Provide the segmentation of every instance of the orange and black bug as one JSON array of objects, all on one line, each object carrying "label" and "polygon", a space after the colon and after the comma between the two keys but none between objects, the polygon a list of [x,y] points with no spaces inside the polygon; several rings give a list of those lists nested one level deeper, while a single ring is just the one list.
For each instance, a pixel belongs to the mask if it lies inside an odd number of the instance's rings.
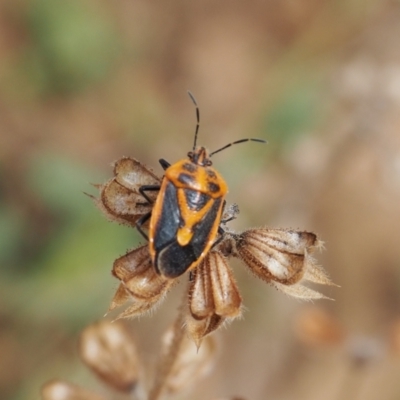
[{"label": "orange and black bug", "polygon": [[137,223],[137,227],[144,237],[148,237],[140,227],[150,218],[148,239],[150,256],[157,272],[167,277],[174,278],[197,266],[212,247],[221,239],[224,232],[220,225],[228,187],[221,175],[212,167],[211,156],[234,144],[250,141],[265,142],[261,139],[242,139],[231,143],[209,154],[205,147],[196,147],[197,137],[199,126],[199,109],[195,100],[190,92],[188,93],[196,107],[197,122],[193,150],[186,154],[188,158],[171,165],[161,158],[160,164],[166,170],[160,187],[156,185],[142,186],[138,191],[151,203],[145,192],[159,190],[158,194],[151,212],[143,216]]}]

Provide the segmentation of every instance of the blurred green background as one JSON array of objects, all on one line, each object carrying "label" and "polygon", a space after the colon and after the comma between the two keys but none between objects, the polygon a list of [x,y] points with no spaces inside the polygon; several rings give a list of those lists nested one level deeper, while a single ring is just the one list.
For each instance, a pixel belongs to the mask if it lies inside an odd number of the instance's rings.
[{"label": "blurred green background", "polygon": [[[40,385],[55,376],[102,390],[78,360],[75,343],[81,329],[104,315],[118,282],[110,276],[112,261],[141,240],[134,231],[108,222],[82,192],[97,193],[90,183],[102,183],[112,176],[111,162],[125,155],[135,157],[161,173],[157,160],[162,157],[172,162],[182,158],[191,149],[195,124],[195,111],[186,91],[190,90],[199,102],[201,117],[199,143],[214,150],[229,142],[246,137],[260,137],[269,141],[267,146],[252,144],[234,147],[215,157],[214,163],[230,185],[228,203],[238,202],[242,213],[232,226],[237,229],[253,226],[289,227],[317,231],[327,248],[317,259],[341,288],[320,288],[336,302],[321,301],[317,304],[334,314],[348,336],[342,344],[329,348],[309,348],[300,342],[293,322],[308,305],[284,296],[252,278],[240,265],[233,266],[245,303],[244,317],[223,330],[224,344],[214,373],[192,399],[237,394],[249,399],[287,399],[400,398],[395,322],[399,316],[400,218],[400,2],[392,0],[321,0],[161,2],[136,1],[46,0],[0,1],[0,399],[17,400],[39,398]],[[153,341],[175,316],[173,297],[153,315],[131,323],[147,356],[154,357]],[[346,387],[346,376],[354,358],[371,361],[356,382],[357,396]]]}]

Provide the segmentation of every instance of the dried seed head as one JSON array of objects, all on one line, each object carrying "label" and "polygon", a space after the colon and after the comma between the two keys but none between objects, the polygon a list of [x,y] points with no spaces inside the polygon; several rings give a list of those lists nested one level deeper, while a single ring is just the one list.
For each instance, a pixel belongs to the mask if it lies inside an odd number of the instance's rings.
[{"label": "dried seed head", "polygon": [[53,380],[43,385],[41,389],[41,396],[42,400],[105,400],[105,398],[80,387],[64,381],[58,380]]},{"label": "dried seed head", "polygon": [[81,334],[79,345],[79,352],[82,359],[95,373],[99,377],[111,386],[118,390],[125,392],[129,392],[133,389],[137,382],[139,373],[139,363],[135,345],[132,336],[123,321],[111,322],[104,320],[86,328]]},{"label": "dried seed head", "polygon": [[260,278],[267,282],[276,281],[285,284],[293,284],[299,281],[303,277],[305,270],[305,265],[308,260],[308,255],[313,249],[317,240],[316,235],[308,232],[297,232],[288,230],[272,229],[249,229],[240,234],[236,244],[236,248],[239,256],[250,269]]},{"label": "dried seed head", "polygon": [[128,300],[132,300],[133,304],[120,315],[119,318],[133,317],[141,314],[151,309],[163,299],[172,285],[174,281],[156,273],[151,261],[148,246],[147,244],[127,253],[126,255],[119,258],[114,262],[112,273],[116,277],[121,281],[121,283],[111,303],[110,310],[123,304]]},{"label": "dried seed head", "polygon": [[317,248],[321,248],[321,243],[313,233],[307,232],[297,232],[292,230],[276,229],[265,229],[260,228],[247,230],[240,234],[229,234],[226,240],[219,247],[224,254],[239,257],[256,276],[280,290],[291,296],[307,300],[327,297],[298,283],[307,280],[318,284],[334,285],[322,268],[316,265],[310,254]]},{"label": "dried seed head", "polygon": [[[216,357],[217,349],[216,342],[213,337],[209,337],[205,338],[200,349],[196,348],[191,340],[185,336],[180,346],[179,352],[171,371],[168,376],[166,384],[166,388],[169,393],[180,393],[182,396],[182,391],[186,390],[193,386],[198,381],[210,372],[214,365]],[[163,350],[165,353],[173,341],[173,330],[169,329],[163,336]]]},{"label": "dried seed head", "polygon": [[144,166],[142,163],[135,159],[127,157],[124,157],[114,163],[114,174],[116,181],[125,187],[133,191],[138,192],[139,188],[144,185],[155,185],[160,184],[160,178],[150,169]]},{"label": "dried seed head", "polygon": [[[115,177],[107,182],[103,185],[99,185],[100,195],[99,199],[89,196],[94,200],[96,205],[101,209],[110,220],[120,223],[135,227],[137,220],[143,215],[151,211],[152,205],[147,203],[146,199],[139,193],[139,188],[144,185],[156,185],[160,184],[160,180],[156,175],[137,160],[130,158],[122,158],[115,163],[114,168],[114,173]],[[154,201],[159,192],[149,192],[148,197]]]},{"label": "dried seed head", "polygon": [[114,178],[104,184],[101,188],[100,199],[98,199],[96,204],[106,215],[110,220],[116,222],[134,227],[138,219],[143,215],[152,210],[150,204],[146,204],[144,198],[138,193],[132,191],[119,184]]},{"label": "dried seed head", "polygon": [[225,257],[218,251],[211,251],[205,258],[203,262],[193,271],[193,280],[189,289],[189,311],[186,323],[189,334],[198,345],[204,336],[218,328],[225,319],[238,317],[241,313],[241,297],[232,273],[228,265]]},{"label": "dried seed head", "polygon": [[343,328],[337,319],[321,307],[307,307],[300,312],[295,321],[295,334],[302,342],[310,346],[331,345],[342,343],[345,337],[345,333]]},{"label": "dried seed head", "polygon": [[241,297],[231,270],[227,262],[226,258],[216,251],[211,251],[194,272],[194,279],[190,289],[189,301],[189,305],[191,313],[197,320],[213,313],[228,318],[234,318],[240,315]]}]

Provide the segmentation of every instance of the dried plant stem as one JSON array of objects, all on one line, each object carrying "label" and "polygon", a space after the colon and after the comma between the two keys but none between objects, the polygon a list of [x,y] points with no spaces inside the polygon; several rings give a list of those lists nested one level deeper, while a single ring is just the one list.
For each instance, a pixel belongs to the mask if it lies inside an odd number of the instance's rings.
[{"label": "dried plant stem", "polygon": [[152,387],[149,394],[148,400],[156,400],[160,399],[163,391],[168,380],[169,375],[171,372],[175,362],[177,360],[186,331],[183,327],[184,323],[185,309],[187,305],[188,288],[184,293],[180,306],[178,309],[178,314],[172,328],[172,339],[165,353],[161,355],[161,358]]}]

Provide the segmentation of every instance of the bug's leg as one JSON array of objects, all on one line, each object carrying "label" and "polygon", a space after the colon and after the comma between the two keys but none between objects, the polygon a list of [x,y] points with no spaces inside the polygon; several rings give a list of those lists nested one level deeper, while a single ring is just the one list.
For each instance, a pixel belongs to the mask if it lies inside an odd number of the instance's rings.
[{"label": "bug's leg", "polygon": [[[148,191],[155,191],[160,190],[161,185],[142,185],[139,189],[140,194],[146,199],[149,204],[152,204],[153,202],[147,195],[145,192]],[[166,170],[171,164],[165,160],[164,159],[160,159],[159,161],[163,169]],[[144,205],[146,203],[140,203],[140,205]]]},{"label": "bug's leg", "polygon": [[163,169],[165,170],[170,167],[171,164],[164,159],[160,159],[159,162]]},{"label": "bug's leg", "polygon": [[237,218],[235,217],[237,216],[234,216],[230,217],[224,220],[221,220],[221,223],[224,224],[225,224]]},{"label": "bug's leg", "polygon": [[144,231],[142,228],[142,227],[147,220],[151,217],[151,211],[145,214],[141,217],[139,219],[136,223],[136,227],[139,233],[148,241],[148,236]]},{"label": "bug's leg", "polygon": [[[226,200],[224,200],[222,208],[222,215],[224,215],[226,207]],[[223,218],[220,222],[220,223],[225,224],[225,223],[230,221],[231,220],[233,219],[231,218],[230,218],[223,220]],[[223,228],[218,228],[221,229]]]},{"label": "bug's leg", "polygon": [[211,248],[213,248],[219,244],[223,239],[225,234],[225,230],[219,226],[218,230],[218,234],[220,235],[217,239],[213,244]]},{"label": "bug's leg", "polygon": [[139,205],[144,205],[151,204],[154,202],[147,196],[146,192],[149,191],[159,191],[161,186],[159,185],[144,185],[138,188],[139,192],[145,199],[146,199],[147,203],[136,203]]},{"label": "bug's leg", "polygon": [[189,282],[193,282],[194,278],[194,276],[193,271],[189,271]]}]

